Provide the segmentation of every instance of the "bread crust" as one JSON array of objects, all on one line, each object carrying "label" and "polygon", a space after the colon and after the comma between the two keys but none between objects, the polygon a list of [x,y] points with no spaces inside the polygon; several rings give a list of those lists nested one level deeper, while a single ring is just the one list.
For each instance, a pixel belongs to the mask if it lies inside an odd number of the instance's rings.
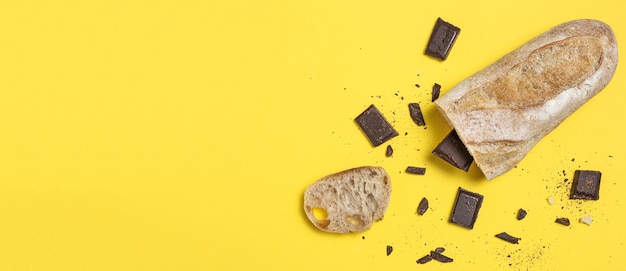
[{"label": "bread crust", "polygon": [[604,88],[612,78],[618,62],[617,43],[612,29],[606,24],[596,20],[582,19],[567,22],[552,28],[513,51],[477,73],[462,81],[435,102],[438,109],[450,125],[455,129],[486,178],[490,180],[508,171],[518,164],[538,141],[555,128],[572,113]]},{"label": "bread crust", "polygon": [[[304,209],[307,216],[314,226],[323,231],[338,233],[361,232],[368,230],[374,222],[382,220],[389,204],[391,193],[391,179],[383,167],[365,166],[350,169],[323,177],[306,188],[304,195]],[[324,218],[316,218],[315,209],[322,209],[328,215]]]}]

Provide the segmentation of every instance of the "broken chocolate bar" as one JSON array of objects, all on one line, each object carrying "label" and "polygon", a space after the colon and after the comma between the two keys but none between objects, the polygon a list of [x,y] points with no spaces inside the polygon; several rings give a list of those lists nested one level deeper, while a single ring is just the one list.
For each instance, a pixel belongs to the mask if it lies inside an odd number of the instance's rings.
[{"label": "broken chocolate bar", "polygon": [[517,220],[521,220],[525,218],[527,214],[527,212],[523,209],[520,208],[518,211],[517,218]]},{"label": "broken chocolate bar", "polygon": [[386,255],[388,256],[392,253],[393,249],[393,247],[388,245],[386,248]]},{"label": "broken chocolate bar", "polygon": [[419,203],[417,210],[418,215],[422,215],[427,211],[429,207],[428,200],[424,197]]},{"label": "broken chocolate bar", "polygon": [[570,195],[570,199],[575,199],[598,200],[599,198],[599,192],[601,176],[601,171],[581,170],[576,170],[575,173],[571,191]]},{"label": "broken chocolate bar", "polygon": [[467,172],[470,166],[473,161],[473,158],[464,145],[458,136],[455,130],[452,130],[439,144],[432,153],[454,166]]},{"label": "broken chocolate bar", "polygon": [[460,28],[457,27],[449,23],[444,21],[440,18],[438,18],[434,27],[431,34],[425,53],[430,56],[444,60],[446,59],[448,55],[460,32]]},{"label": "broken chocolate bar", "polygon": [[477,193],[471,192],[459,187],[458,192],[452,214],[451,213],[450,221],[456,224],[460,225],[469,229],[473,229],[475,223],[477,219],[477,216],[482,204],[483,196]]},{"label": "broken chocolate bar", "polygon": [[439,97],[440,93],[441,86],[439,84],[435,83],[433,86],[432,91],[432,96],[431,101],[434,102]]},{"label": "broken chocolate bar", "polygon": [[521,238],[514,237],[505,232],[503,232],[496,235],[494,236],[513,244],[518,244],[521,239]]},{"label": "broken chocolate bar", "polygon": [[453,259],[435,251],[431,251],[430,255],[433,259],[443,263],[448,263],[453,261]]},{"label": "broken chocolate bar", "polygon": [[391,157],[393,154],[393,147],[392,149],[391,145],[388,145],[386,149],[386,155],[387,157]]},{"label": "broken chocolate bar", "polygon": [[364,132],[374,147],[378,146],[392,138],[398,136],[397,132],[389,123],[383,116],[380,112],[374,105],[370,105],[365,111],[355,118],[355,120],[360,127]]},{"label": "broken chocolate bar", "polygon": [[409,166],[406,168],[406,172],[408,173],[420,175],[424,175],[425,174],[426,168],[420,167]]},{"label": "broken chocolate bar", "polygon": [[568,218],[562,217],[564,218],[557,218],[555,221],[555,222],[563,225],[568,226],[570,225],[570,222]]},{"label": "broken chocolate bar", "polygon": [[424,264],[431,261],[432,259],[431,255],[429,254],[430,255],[425,255],[425,256],[421,258],[416,261],[419,264]]},{"label": "broken chocolate bar", "polygon": [[424,118],[422,112],[418,103],[409,103],[409,111],[411,119],[419,126],[425,126],[425,123]]}]

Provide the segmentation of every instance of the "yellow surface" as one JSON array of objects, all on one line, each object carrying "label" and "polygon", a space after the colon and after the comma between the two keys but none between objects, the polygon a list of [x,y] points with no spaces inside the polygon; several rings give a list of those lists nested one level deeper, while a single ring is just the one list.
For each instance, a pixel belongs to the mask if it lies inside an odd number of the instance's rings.
[{"label": "yellow surface", "polygon": [[[623,143],[626,75],[621,63],[610,85],[539,143],[517,168],[489,183],[473,165],[468,174],[454,169],[429,153],[449,129],[430,101],[430,88],[436,81],[443,86],[442,92],[550,27],[575,18],[596,18],[611,24],[620,44],[626,44],[625,4],[621,1],[518,1],[513,4],[497,1],[204,1],[25,1],[4,1],[0,5],[0,265],[0,270],[332,270],[497,270],[616,270],[625,268],[626,184],[626,148]],[[321,232],[311,227],[302,210],[303,190],[323,175],[361,165],[383,165],[392,176],[393,194],[385,219],[363,234],[336,235]],[[373,149],[352,119],[374,103],[402,134],[388,142],[396,149],[393,158],[384,157],[384,145]],[[441,62],[422,55],[433,25],[438,15],[463,29],[447,61]],[[486,196],[474,230],[469,230],[447,222],[458,186]],[[603,174],[600,200],[588,202],[567,200],[574,169],[599,169]],[[414,261],[440,245],[455,262],[443,266],[436,261],[418,267]],[[413,124],[408,115],[408,102],[420,102],[426,118],[427,130]],[[522,238],[519,245],[508,244],[492,236],[503,231]],[[421,218],[414,213],[421,197],[428,197],[431,207]],[[428,167],[425,177],[402,173],[407,165]],[[569,228],[554,223],[554,218],[564,216],[573,222]],[[585,213],[594,217],[592,227],[577,222]],[[529,211],[524,221],[514,219],[519,207]],[[389,257],[384,254],[387,244],[395,249]],[[547,196],[554,196],[555,205],[548,205]]]}]

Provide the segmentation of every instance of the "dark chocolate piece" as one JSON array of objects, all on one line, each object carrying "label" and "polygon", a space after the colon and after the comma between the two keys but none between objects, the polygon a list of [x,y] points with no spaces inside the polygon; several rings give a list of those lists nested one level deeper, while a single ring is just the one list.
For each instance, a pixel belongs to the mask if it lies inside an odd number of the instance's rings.
[{"label": "dark chocolate piece", "polygon": [[435,83],[433,86],[432,91],[432,97],[431,101],[434,102],[439,97],[440,93],[441,86],[439,84]]},{"label": "dark chocolate piece", "polygon": [[431,251],[430,255],[433,259],[443,263],[448,263],[453,261],[453,259],[446,256],[442,254],[435,251]]},{"label": "dark chocolate piece", "polygon": [[571,191],[570,195],[570,199],[575,199],[598,200],[599,198],[599,194],[601,175],[601,171],[583,170],[576,170],[574,177]]},{"label": "dark chocolate piece", "polygon": [[555,222],[563,225],[568,226],[570,225],[570,222],[568,218],[564,218],[565,217],[561,218],[557,218],[555,221]]},{"label": "dark chocolate piece", "polygon": [[425,123],[424,118],[422,112],[418,103],[409,103],[409,110],[411,119],[419,126],[425,126]]},{"label": "dark chocolate piece", "polygon": [[445,248],[441,247],[439,247],[434,250],[434,251],[438,253],[443,253],[445,250]]},{"label": "dark chocolate piece", "polygon": [[392,138],[398,135],[397,131],[393,128],[380,112],[374,105],[370,105],[365,111],[355,118],[355,120],[360,127],[365,133],[368,138],[374,147],[378,146]]},{"label": "dark chocolate piece", "polygon": [[525,218],[527,214],[527,212],[523,209],[520,208],[518,211],[517,218],[517,220],[521,220]]},{"label": "dark chocolate piece", "polygon": [[424,197],[419,203],[417,210],[418,215],[422,215],[427,211],[429,207],[428,200]]},{"label": "dark chocolate piece", "polygon": [[420,167],[409,166],[406,168],[406,172],[408,173],[420,175],[424,175],[425,174],[426,168]]},{"label": "dark chocolate piece", "polygon": [[429,255],[425,255],[425,256],[421,258],[416,261],[419,264],[424,264],[432,260],[433,259],[430,254]]},{"label": "dark chocolate piece", "polygon": [[460,28],[457,27],[449,23],[444,21],[440,18],[438,18],[434,27],[431,34],[425,53],[430,56],[444,60],[446,59],[460,32]]},{"label": "dark chocolate piece", "polygon": [[473,229],[475,223],[477,219],[477,216],[483,201],[483,196],[477,193],[471,192],[459,187],[458,192],[452,214],[451,213],[450,221],[456,224],[460,225],[469,229]]},{"label": "dark chocolate piece", "polygon": [[388,245],[387,247],[386,245],[386,255],[388,256],[392,253],[393,249],[393,247]]},{"label": "dark chocolate piece", "polygon": [[467,150],[462,142],[458,136],[455,130],[452,130],[441,142],[433,151],[432,153],[454,166],[467,172],[470,166],[474,159],[471,155]]},{"label": "dark chocolate piece", "polygon": [[505,232],[503,232],[496,235],[494,236],[513,244],[518,244],[521,239],[521,238],[514,237]]},{"label": "dark chocolate piece", "polygon": [[386,149],[386,155],[387,157],[391,157],[393,154],[393,147],[392,149],[391,145],[388,145]]}]

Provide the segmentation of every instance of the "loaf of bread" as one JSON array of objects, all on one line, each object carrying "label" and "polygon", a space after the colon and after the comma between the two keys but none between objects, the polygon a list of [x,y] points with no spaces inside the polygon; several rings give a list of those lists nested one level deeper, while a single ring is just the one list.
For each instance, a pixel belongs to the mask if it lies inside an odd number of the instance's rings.
[{"label": "loaf of bread", "polygon": [[361,232],[368,230],[374,222],[382,220],[389,204],[391,193],[391,181],[386,171],[381,167],[366,166],[347,170],[324,177],[309,186],[304,192],[304,210],[310,221],[319,229],[323,231],[338,233]]},{"label": "loaf of bread", "polygon": [[492,179],[506,172],[519,163],[522,159],[538,141],[555,128],[572,113],[604,88],[610,81],[615,71],[618,59],[616,39],[612,30],[607,24],[596,20],[583,19],[567,22],[548,30],[492,64],[461,82],[436,101],[437,108],[456,132],[474,158],[477,165],[488,179]]}]

